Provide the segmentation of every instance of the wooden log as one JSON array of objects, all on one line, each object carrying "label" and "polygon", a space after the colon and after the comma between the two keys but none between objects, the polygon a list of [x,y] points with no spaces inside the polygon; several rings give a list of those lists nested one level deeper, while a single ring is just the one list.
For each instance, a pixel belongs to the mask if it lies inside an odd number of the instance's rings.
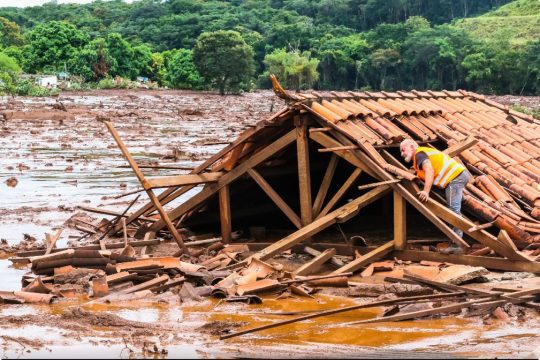
[{"label": "wooden log", "polygon": [[176,186],[195,185],[214,182],[218,181],[224,174],[223,172],[219,172],[215,173],[191,174],[168,177],[147,179],[143,185],[144,189],[151,189],[169,187]]},{"label": "wooden log", "polygon": [[310,275],[319,270],[322,265],[333,257],[336,253],[336,249],[327,249],[316,257],[293,272],[293,274],[301,276],[306,276]]},{"label": "wooden log", "polygon": [[333,154],[330,160],[329,164],[318,192],[317,196],[314,202],[312,212],[313,213],[312,218],[317,218],[317,217],[321,210],[326,197],[335,172],[340,158],[337,155]]},{"label": "wooden log", "polygon": [[[223,176],[218,182],[210,184],[204,188],[201,192],[197,194],[169,213],[169,218],[173,221],[177,219],[190,210],[219,191],[223,187],[230,184],[244,174],[250,169],[264,161],[277,152],[286,147],[296,140],[296,132],[293,130],[244,162]],[[155,223],[151,228],[152,231],[156,232],[162,229],[165,225],[162,219]]]},{"label": "wooden log", "polygon": [[289,206],[275,191],[255,169],[251,169],[247,171],[251,176],[261,188],[274,202],[281,210],[291,221],[299,230],[302,226],[301,220],[298,216]]},{"label": "wooden log", "polygon": [[136,286],[129,288],[120,292],[123,294],[130,294],[136,292],[150,289],[164,284],[171,279],[169,277],[168,275],[163,275],[158,278],[153,279],[149,281],[147,281]]},{"label": "wooden log", "polygon": [[227,185],[219,190],[219,200],[220,218],[221,226],[222,242],[226,245],[230,243],[232,239],[232,227],[231,216],[230,195],[229,186]]},{"label": "wooden log", "polygon": [[333,272],[333,274],[341,274],[349,272],[354,272],[378,259],[392,252],[394,249],[395,242],[391,241],[386,244],[367,254],[347,264],[341,268]]}]

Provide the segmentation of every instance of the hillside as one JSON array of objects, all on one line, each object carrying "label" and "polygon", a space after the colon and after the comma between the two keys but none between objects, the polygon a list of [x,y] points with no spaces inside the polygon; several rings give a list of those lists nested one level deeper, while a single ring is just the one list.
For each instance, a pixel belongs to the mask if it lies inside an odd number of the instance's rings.
[{"label": "hillside", "polygon": [[506,38],[514,45],[523,45],[529,41],[538,39],[540,35],[540,1],[536,0],[518,0],[503,6],[497,9],[477,17],[465,19],[456,22],[456,26],[467,30],[477,37],[482,39],[491,40]]}]

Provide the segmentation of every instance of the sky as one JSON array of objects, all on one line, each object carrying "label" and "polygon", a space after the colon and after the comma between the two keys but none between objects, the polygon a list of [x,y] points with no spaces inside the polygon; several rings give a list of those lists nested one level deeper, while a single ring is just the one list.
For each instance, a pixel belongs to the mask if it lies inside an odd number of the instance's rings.
[{"label": "sky", "polygon": [[[0,7],[14,7],[12,6],[18,7],[37,6],[42,5],[45,3],[50,2],[50,0],[0,0]],[[89,3],[95,0],[57,0],[57,4],[74,3],[80,3],[78,4]],[[132,0],[124,0],[127,2],[132,2]]]}]

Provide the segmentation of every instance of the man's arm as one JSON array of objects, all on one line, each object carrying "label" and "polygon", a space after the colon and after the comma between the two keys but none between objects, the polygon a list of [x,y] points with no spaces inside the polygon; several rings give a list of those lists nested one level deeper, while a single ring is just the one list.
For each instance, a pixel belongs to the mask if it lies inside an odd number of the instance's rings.
[{"label": "man's arm", "polygon": [[417,194],[419,198],[419,200],[423,202],[427,202],[429,198],[432,185],[433,185],[434,177],[434,170],[432,166],[431,161],[427,160],[422,163],[422,168],[425,172],[425,183],[423,191],[422,191]]}]

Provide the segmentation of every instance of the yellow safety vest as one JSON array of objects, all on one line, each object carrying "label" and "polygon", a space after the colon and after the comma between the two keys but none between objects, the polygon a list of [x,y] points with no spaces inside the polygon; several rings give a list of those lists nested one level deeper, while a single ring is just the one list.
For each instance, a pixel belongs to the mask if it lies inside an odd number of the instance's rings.
[{"label": "yellow safety vest", "polygon": [[448,184],[465,170],[464,166],[459,163],[445,154],[432,148],[424,147],[419,147],[416,152],[413,158],[413,165],[418,177],[425,181],[425,171],[418,168],[418,164],[416,162],[416,154],[423,152],[428,156],[434,170],[434,180],[433,184],[444,189]]}]

